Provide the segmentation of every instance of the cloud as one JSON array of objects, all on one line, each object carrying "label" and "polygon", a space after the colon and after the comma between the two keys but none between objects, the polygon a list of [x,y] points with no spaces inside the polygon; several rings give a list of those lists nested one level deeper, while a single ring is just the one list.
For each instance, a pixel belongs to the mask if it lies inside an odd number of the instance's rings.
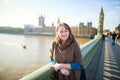
[{"label": "cloud", "polygon": [[120,6],[116,6],[115,8],[119,10],[120,10]]},{"label": "cloud", "polygon": [[114,1],[113,4],[117,5],[114,7],[119,10],[120,10],[120,0],[116,0],[118,1]]},{"label": "cloud", "polygon": [[116,1],[114,1],[113,4],[120,5],[120,0]]}]

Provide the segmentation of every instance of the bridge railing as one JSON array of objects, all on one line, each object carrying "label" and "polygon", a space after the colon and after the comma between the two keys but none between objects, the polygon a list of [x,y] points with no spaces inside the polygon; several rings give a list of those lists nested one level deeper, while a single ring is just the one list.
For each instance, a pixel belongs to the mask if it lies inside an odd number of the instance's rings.
[{"label": "bridge railing", "polygon": [[[81,46],[80,46],[82,54],[86,67],[88,66],[94,56],[97,49],[100,43],[101,37],[101,36],[98,37],[92,40]],[[49,78],[53,76],[53,72],[50,68],[50,66],[52,66],[50,63],[37,70],[27,75],[21,79],[19,80],[49,80],[51,79]]]},{"label": "bridge railing", "polygon": [[84,61],[84,62],[86,66],[87,67],[91,61],[94,56],[99,45],[101,40],[101,36],[98,37],[88,42],[81,46],[80,46],[82,54]]}]

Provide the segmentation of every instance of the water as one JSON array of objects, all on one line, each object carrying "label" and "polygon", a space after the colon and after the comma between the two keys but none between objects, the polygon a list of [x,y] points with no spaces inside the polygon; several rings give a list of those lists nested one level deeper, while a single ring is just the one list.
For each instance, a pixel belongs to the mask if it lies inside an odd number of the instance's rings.
[{"label": "water", "polygon": [[[49,50],[50,43],[54,38],[55,37],[50,37],[44,36],[46,37],[40,36],[23,35],[16,35],[4,34],[0,34],[0,80],[18,80],[26,75],[43,66],[47,64],[48,62],[49,64],[49,55],[50,57]],[[84,43],[89,41],[91,39],[77,39],[77,41],[78,41],[80,45],[84,44]],[[23,47],[23,45],[26,45],[27,47],[25,50]]]}]

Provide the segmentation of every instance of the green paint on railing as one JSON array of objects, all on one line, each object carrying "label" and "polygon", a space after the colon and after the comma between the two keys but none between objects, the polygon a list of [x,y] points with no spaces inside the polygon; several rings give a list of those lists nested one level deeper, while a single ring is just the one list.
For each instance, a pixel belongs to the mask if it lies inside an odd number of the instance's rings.
[{"label": "green paint on railing", "polygon": [[19,80],[49,80],[53,73],[53,72],[50,68],[51,64],[49,64],[43,67],[28,75],[21,79]]},{"label": "green paint on railing", "polygon": [[89,65],[93,58],[100,43],[100,39],[95,45],[96,46],[93,46],[91,50],[86,54],[88,55],[85,55],[83,59],[87,68],[88,64]]}]

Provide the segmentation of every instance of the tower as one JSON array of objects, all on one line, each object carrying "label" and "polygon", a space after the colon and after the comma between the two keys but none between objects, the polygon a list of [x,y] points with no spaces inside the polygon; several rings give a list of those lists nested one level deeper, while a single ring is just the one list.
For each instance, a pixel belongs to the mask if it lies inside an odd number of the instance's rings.
[{"label": "tower", "polygon": [[92,22],[88,22],[87,25],[88,29],[87,33],[91,35],[92,33]]},{"label": "tower", "polygon": [[54,27],[54,23],[52,21],[52,27]]},{"label": "tower", "polygon": [[103,32],[103,28],[104,20],[104,16],[103,7],[102,7],[99,15],[98,28],[98,35],[101,35]]},{"label": "tower", "polygon": [[45,27],[45,22],[44,24],[45,20],[44,17],[41,15],[39,18],[39,26],[44,27]]},{"label": "tower", "polygon": [[60,24],[60,17],[58,17],[57,25],[59,22]]},{"label": "tower", "polygon": [[82,36],[83,33],[84,23],[79,23],[78,32],[78,36]]}]

